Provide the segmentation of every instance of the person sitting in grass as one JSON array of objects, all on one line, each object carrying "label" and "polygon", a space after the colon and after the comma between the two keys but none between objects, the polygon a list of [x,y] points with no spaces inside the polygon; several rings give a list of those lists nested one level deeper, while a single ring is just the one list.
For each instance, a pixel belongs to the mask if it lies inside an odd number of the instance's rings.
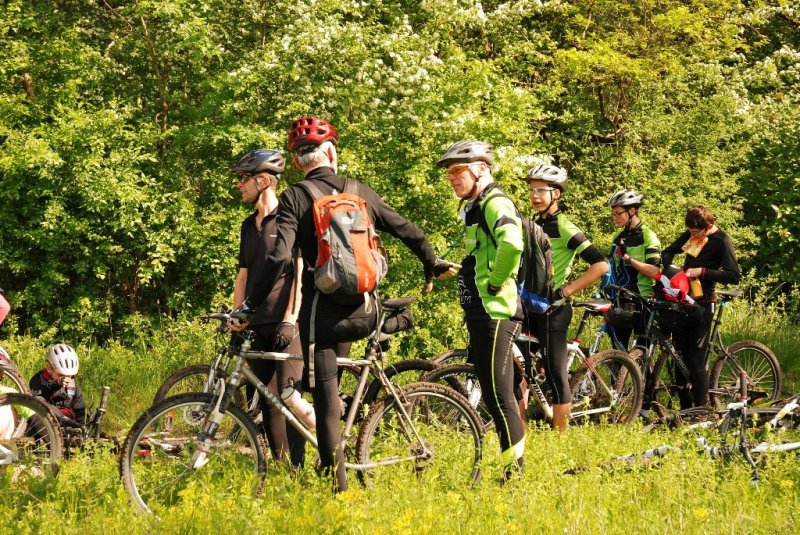
[{"label": "person sitting in grass", "polygon": [[79,367],[78,357],[74,349],[68,345],[59,343],[51,347],[47,354],[45,367],[33,376],[29,382],[32,395],[41,397],[47,403],[56,409],[55,413],[70,419],[82,426],[85,424],[86,412],[85,400],[82,392],[75,380]]}]

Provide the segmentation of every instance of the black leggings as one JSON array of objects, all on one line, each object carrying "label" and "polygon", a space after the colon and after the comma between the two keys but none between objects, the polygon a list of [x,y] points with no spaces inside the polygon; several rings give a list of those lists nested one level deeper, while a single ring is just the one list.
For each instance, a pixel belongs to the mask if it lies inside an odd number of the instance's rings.
[{"label": "black leggings", "polygon": [[[715,303],[697,303],[703,308],[703,315],[700,322],[690,326],[674,329],[672,334],[674,346],[684,359],[691,374],[692,390],[679,389],[678,393],[680,401],[681,409],[689,408],[693,406],[704,406],[709,404],[709,383],[708,368],[706,358],[706,352],[710,327],[713,320]],[[681,385],[687,385],[687,379],[680,370],[676,368],[676,384]]]},{"label": "black leggings", "polygon": [[[302,345],[305,363],[314,358],[314,385],[311,389],[315,409],[320,466],[323,475],[333,475],[333,490],[338,493],[347,489],[347,484],[344,460],[343,445],[340,441],[339,425],[341,418],[341,412],[336,357],[347,357],[352,342],[367,337],[375,328],[377,318],[375,314],[364,315],[364,305],[357,307],[338,307],[329,303],[321,303],[316,312],[314,355],[309,355],[309,343],[310,311],[304,296],[304,302],[301,309],[300,320]],[[370,307],[376,307],[375,302],[371,300]]]},{"label": "black leggings", "polygon": [[529,325],[531,329],[539,338],[542,350],[545,375],[553,397],[553,404],[565,404],[571,402],[571,394],[569,386],[567,339],[567,333],[573,314],[572,308],[568,303],[556,308],[550,315],[538,314],[531,314],[529,318]]},{"label": "black leggings", "polygon": [[[275,459],[284,459],[288,457],[293,465],[299,466],[303,464],[306,440],[294,427],[288,424],[280,411],[268,404],[266,399],[262,397],[260,402],[265,430],[272,454]],[[298,361],[286,361],[280,362],[265,360],[250,360],[249,364],[258,378],[265,383],[273,394],[280,398],[280,391],[292,382],[297,390],[302,391],[302,383],[303,363]],[[255,325],[256,338],[252,347],[255,351],[268,351],[277,350],[273,344],[274,335],[279,324]],[[300,339],[298,335],[288,347],[279,351],[296,354],[300,354],[301,350]],[[253,389],[248,384],[248,399],[250,399]]]},{"label": "black leggings", "polygon": [[500,442],[502,459],[504,466],[510,466],[522,457],[524,449],[524,430],[519,413],[519,408],[514,395],[514,368],[511,347],[520,329],[520,323],[512,320],[468,320],[467,325],[470,336],[470,359],[474,364],[481,389],[484,402],[493,418]]}]

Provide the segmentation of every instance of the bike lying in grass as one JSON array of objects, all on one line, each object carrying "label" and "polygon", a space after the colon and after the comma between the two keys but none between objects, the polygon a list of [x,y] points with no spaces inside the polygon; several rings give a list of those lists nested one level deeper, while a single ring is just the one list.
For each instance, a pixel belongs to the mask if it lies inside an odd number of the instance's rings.
[{"label": "bike lying in grass", "polygon": [[[303,356],[283,353],[250,351],[253,332],[244,331],[241,346],[228,346],[232,357],[232,369],[225,380],[218,378],[211,393],[190,393],[169,398],[142,414],[128,433],[120,455],[120,472],[124,486],[134,504],[143,511],[158,512],[197,492],[210,492],[216,485],[238,492],[260,493],[267,468],[264,439],[248,416],[232,402],[234,393],[244,381],[254,386],[269,405],[273,406],[316,448],[317,442],[312,428],[279,398],[273,395],[246,364],[248,359],[297,360]],[[348,408],[341,438],[347,445],[346,454],[351,460],[346,466],[361,473],[368,472],[391,479],[398,470],[460,483],[480,478],[483,430],[479,416],[461,395],[441,384],[415,383],[399,388],[387,378],[383,368],[385,355],[381,347],[381,328],[389,313],[409,307],[413,299],[382,300],[377,329],[368,339],[363,359],[338,359],[340,364],[358,369],[359,379],[354,395],[355,400]],[[363,412],[362,400],[371,374],[380,381],[387,395]],[[228,324],[233,318],[228,314],[213,314],[213,318]],[[363,418],[356,434],[355,421]]]}]

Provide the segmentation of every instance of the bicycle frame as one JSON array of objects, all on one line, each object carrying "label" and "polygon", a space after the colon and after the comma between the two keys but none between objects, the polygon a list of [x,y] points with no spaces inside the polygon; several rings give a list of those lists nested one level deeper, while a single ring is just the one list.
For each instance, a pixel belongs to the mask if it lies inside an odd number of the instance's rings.
[{"label": "bicycle frame", "polygon": [[[251,332],[244,331],[243,335],[244,341],[239,349],[228,348],[228,356],[234,360],[234,368],[226,380],[217,379],[212,399],[213,408],[206,418],[203,429],[198,436],[198,447],[189,465],[195,470],[204,464],[210,442],[214,437],[218,426],[232,398],[232,392],[240,386],[243,380],[255,387],[269,405],[277,409],[295,429],[305,437],[314,447],[318,448],[317,438],[302,419],[298,418],[282,400],[273,394],[244,361],[259,359],[277,361],[303,360],[303,356],[298,354],[254,351],[249,350],[255,335]],[[340,440],[344,442],[353,436],[353,428],[365,394],[370,372],[379,380],[388,393],[388,396],[396,401],[402,427],[407,436],[420,444],[422,456],[433,455],[411,423],[411,419],[400,397],[399,391],[385,375],[382,364],[383,354],[380,348],[380,341],[385,335],[381,334],[381,328],[388,314],[388,309],[382,308],[375,331],[369,338],[364,359],[337,358],[337,365],[355,368],[360,371],[359,380],[354,396],[355,402],[350,404]],[[392,458],[369,464],[345,463],[346,468],[362,471],[368,470],[378,466],[410,461],[419,458],[420,454],[400,458]]]},{"label": "bicycle frame", "polygon": [[[538,405],[544,414],[547,421],[552,421],[553,413],[553,407],[549,402],[541,386],[546,380],[545,374],[540,372],[531,378],[527,370],[526,359],[515,343],[511,345],[514,356],[522,365],[524,379],[528,382],[530,390],[533,394]],[[577,357],[581,367],[586,366],[599,381],[598,385],[603,388],[610,398],[614,398],[614,389],[606,383],[581,349],[577,340],[567,341],[567,350],[568,358],[567,369],[571,368],[573,362]],[[517,337],[517,341],[539,344],[536,354],[537,359],[543,358],[537,335],[522,333]],[[584,411],[574,411],[569,414],[571,418],[583,417],[608,411],[608,409],[591,409]]]}]

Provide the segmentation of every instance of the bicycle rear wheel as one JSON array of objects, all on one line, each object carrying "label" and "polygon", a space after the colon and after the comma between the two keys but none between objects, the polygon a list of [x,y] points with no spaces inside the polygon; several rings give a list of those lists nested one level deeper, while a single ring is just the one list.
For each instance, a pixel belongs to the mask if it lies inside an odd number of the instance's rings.
[{"label": "bicycle rear wheel", "polygon": [[199,463],[196,468],[191,467],[193,456],[198,449],[198,432],[209,415],[214,400],[211,394],[190,393],[169,398],[147,410],[134,424],[127,436],[120,455],[119,468],[123,484],[133,504],[143,511],[156,513],[179,502],[183,493],[202,492],[218,492],[259,495],[267,468],[264,439],[252,422],[238,407],[230,405],[223,416],[204,463]]},{"label": "bicycle rear wheel", "polygon": [[643,380],[636,362],[625,353],[618,350],[605,350],[587,358],[581,366],[570,378],[570,388],[572,395],[572,410],[569,418],[576,423],[601,422],[629,425],[637,418],[642,403],[643,391]]},{"label": "bicycle rear wheel", "polygon": [[482,391],[473,364],[465,363],[453,363],[439,366],[422,377],[421,382],[442,384],[451,388],[463,396],[476,411],[483,422],[484,431],[490,429],[493,425],[493,419],[483,400]]},{"label": "bicycle rear wheel", "polygon": [[[360,429],[357,442],[357,459],[360,464],[368,465],[374,479],[391,481],[404,475],[413,474],[442,482],[450,488],[464,484],[464,477],[476,482],[480,477],[480,464],[482,453],[483,426],[475,411],[462,396],[446,386],[430,383],[416,383],[398,390],[398,398],[386,398],[373,406]],[[401,406],[408,418],[402,413]]]},{"label": "bicycle rear wheel", "polygon": [[36,398],[27,394],[10,393],[0,395],[0,480],[5,475],[10,477],[13,482],[30,477],[43,477],[56,475],[58,471],[58,462],[63,452],[63,440],[59,424],[47,406]]},{"label": "bicycle rear wheel", "polygon": [[718,353],[718,360],[714,363],[709,380],[710,386],[709,396],[712,404],[718,408],[724,408],[728,403],[739,400],[739,391],[740,371],[746,371],[748,384],[748,392],[751,398],[761,397],[755,401],[776,401],[780,396],[782,381],[782,373],[777,358],[767,346],[759,342],[750,340],[743,340],[730,345],[726,351]]},{"label": "bicycle rear wheel", "polygon": [[454,349],[445,351],[434,357],[432,360],[436,365],[441,365],[459,363],[466,363],[469,355],[468,353],[468,349],[465,348],[461,349]]}]

